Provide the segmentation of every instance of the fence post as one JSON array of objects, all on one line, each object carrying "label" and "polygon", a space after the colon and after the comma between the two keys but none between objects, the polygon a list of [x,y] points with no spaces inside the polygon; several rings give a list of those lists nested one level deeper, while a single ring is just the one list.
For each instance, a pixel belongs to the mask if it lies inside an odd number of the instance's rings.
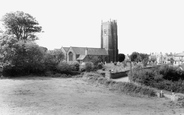
[{"label": "fence post", "polygon": [[130,60],[130,76],[127,76],[130,78],[128,78],[131,83],[130,77],[132,76],[132,62]]}]

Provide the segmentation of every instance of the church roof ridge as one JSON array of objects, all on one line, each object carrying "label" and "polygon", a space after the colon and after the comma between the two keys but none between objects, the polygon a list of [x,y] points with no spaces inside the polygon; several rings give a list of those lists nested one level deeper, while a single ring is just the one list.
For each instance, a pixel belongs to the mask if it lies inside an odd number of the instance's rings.
[{"label": "church roof ridge", "polygon": [[69,47],[76,48],[83,48],[87,49],[85,48],[90,49],[104,49],[106,48],[102,48],[90,47],[79,47],[75,46],[71,46]]},{"label": "church roof ridge", "polygon": [[99,48],[85,47],[78,47],[70,46],[76,54],[85,55],[85,51],[86,49],[88,53],[86,54],[91,55],[108,55],[105,49],[106,48]]}]

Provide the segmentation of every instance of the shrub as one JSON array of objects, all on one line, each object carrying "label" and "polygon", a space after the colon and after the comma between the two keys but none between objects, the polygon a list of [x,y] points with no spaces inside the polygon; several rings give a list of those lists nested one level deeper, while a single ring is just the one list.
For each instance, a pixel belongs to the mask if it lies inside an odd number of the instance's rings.
[{"label": "shrub", "polygon": [[79,71],[80,64],[78,63],[80,62],[74,61],[70,62],[68,62],[69,66],[71,66],[71,70],[74,71]]},{"label": "shrub", "polygon": [[94,70],[94,64],[91,62],[84,62],[80,65],[80,69],[81,71],[85,71],[89,72],[93,70]]},{"label": "shrub", "polygon": [[129,72],[130,79],[131,81],[142,84],[142,85],[151,86],[160,89],[162,89],[170,91],[179,92],[183,93],[184,91],[184,72],[180,69],[177,68],[179,67],[175,67],[167,65],[163,65],[161,66],[156,66],[152,68],[143,69],[139,68],[134,68],[131,75],[130,74]]},{"label": "shrub", "polygon": [[102,69],[103,67],[103,63],[98,63],[98,66],[97,64],[98,69]]},{"label": "shrub", "polygon": [[61,50],[56,49],[54,50],[50,50],[45,53],[44,58],[44,63],[47,71],[57,71],[57,65],[63,60],[64,56],[64,55]]},{"label": "shrub", "polygon": [[62,61],[64,62],[60,62],[57,66],[57,72],[61,73],[65,73],[68,74],[72,71],[72,67],[66,62]]},{"label": "shrub", "polygon": [[92,62],[86,62],[85,65],[85,70],[88,72],[92,71],[94,66]]},{"label": "shrub", "polygon": [[54,73],[51,71],[46,71],[44,75],[49,77],[53,75]]},{"label": "shrub", "polygon": [[178,81],[179,79],[183,79],[184,81],[184,70],[183,72],[180,68],[179,70],[179,67],[176,67],[168,65],[163,65],[159,67],[158,66],[157,70],[159,73],[159,74],[163,75],[163,78],[167,80]]},{"label": "shrub", "polygon": [[57,68],[57,71],[56,72],[60,73],[64,74],[62,73],[66,74],[75,75],[80,74],[79,70],[78,72],[79,68],[79,63],[77,62],[70,62],[68,63],[64,61],[63,61],[59,63],[56,68]]},{"label": "shrub", "polygon": [[14,53],[11,53],[12,57],[5,57],[8,58],[9,65],[6,65],[4,68],[3,72],[4,76],[13,76],[24,75],[35,74],[37,75],[44,74],[45,71],[44,60],[43,58],[45,54],[45,49],[44,51],[42,47],[40,47],[34,43],[30,42],[27,42],[25,43],[21,41],[18,42],[14,44],[14,50],[13,48]]},{"label": "shrub", "polygon": [[133,69],[132,74],[131,76],[129,72],[130,80],[131,80],[135,82],[141,83],[142,84],[149,85],[154,78],[155,75],[156,77],[157,73],[151,70],[144,69],[140,69],[136,68],[137,69]]}]

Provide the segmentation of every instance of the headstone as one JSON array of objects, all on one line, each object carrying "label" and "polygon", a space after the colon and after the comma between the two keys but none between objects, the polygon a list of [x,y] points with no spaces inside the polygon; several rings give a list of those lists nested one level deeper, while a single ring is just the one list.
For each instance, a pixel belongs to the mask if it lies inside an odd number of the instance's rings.
[{"label": "headstone", "polygon": [[177,97],[176,97],[175,93],[172,93],[171,97],[171,101],[177,101]]},{"label": "headstone", "polygon": [[111,70],[110,70],[106,72],[105,71],[105,76],[107,79],[111,79]]},{"label": "headstone", "polygon": [[162,90],[156,95],[160,98],[164,97],[163,91]]}]

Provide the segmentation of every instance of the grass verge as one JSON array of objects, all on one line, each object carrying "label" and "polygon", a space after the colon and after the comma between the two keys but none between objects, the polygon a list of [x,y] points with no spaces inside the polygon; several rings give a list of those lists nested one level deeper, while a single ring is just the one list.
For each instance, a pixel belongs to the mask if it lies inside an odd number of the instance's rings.
[{"label": "grass verge", "polygon": [[115,82],[115,81],[104,78],[103,76],[97,73],[91,72],[87,73],[84,73],[83,78],[88,81],[94,83],[100,84],[105,86],[109,88],[110,89],[116,90],[127,94],[137,96],[141,96],[154,97],[156,96],[156,92],[152,89],[146,87],[140,86],[138,86],[132,83],[122,82]]}]

